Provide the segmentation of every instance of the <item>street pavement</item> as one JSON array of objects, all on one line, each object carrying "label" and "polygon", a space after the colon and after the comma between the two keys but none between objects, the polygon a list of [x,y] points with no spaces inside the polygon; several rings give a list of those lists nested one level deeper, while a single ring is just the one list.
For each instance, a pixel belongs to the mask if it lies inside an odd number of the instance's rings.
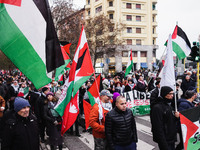
[{"label": "street pavement", "polygon": [[[137,150],[159,150],[157,144],[154,142],[153,141],[151,130],[150,118],[149,115],[144,115],[146,116],[139,116],[135,117],[136,121],[137,131],[138,137]],[[64,150],[93,150],[94,148],[94,143],[92,134],[91,134],[88,132],[82,132],[84,128],[80,127],[79,126],[79,130],[81,135],[80,137],[66,133],[64,136],[64,145],[68,148],[64,148]],[[49,147],[48,145],[47,147]]]},{"label": "street pavement", "polygon": [[[136,122],[137,130],[138,137],[137,150],[159,150],[158,146],[157,145],[153,140],[151,129],[151,126],[149,114],[144,116],[136,116],[135,118]],[[63,150],[94,150],[94,143],[92,134],[88,132],[83,132],[84,129],[81,127],[79,127],[79,131],[81,135],[80,137],[73,135],[72,135],[69,133],[68,132],[64,134],[63,144],[64,146]],[[50,147],[48,143],[48,138],[47,141],[44,145],[44,143],[41,143],[41,150],[50,150]]]}]

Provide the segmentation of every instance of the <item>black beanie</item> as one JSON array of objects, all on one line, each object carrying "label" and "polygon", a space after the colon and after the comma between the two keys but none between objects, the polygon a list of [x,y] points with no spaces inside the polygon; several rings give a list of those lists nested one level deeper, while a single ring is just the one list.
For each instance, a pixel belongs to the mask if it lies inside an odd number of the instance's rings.
[{"label": "black beanie", "polygon": [[43,87],[42,90],[43,93],[47,90],[49,89],[47,87]]},{"label": "black beanie", "polygon": [[161,88],[161,94],[160,94],[162,98],[166,98],[164,97],[172,91],[174,90],[170,87],[168,86],[164,86],[162,87]]}]

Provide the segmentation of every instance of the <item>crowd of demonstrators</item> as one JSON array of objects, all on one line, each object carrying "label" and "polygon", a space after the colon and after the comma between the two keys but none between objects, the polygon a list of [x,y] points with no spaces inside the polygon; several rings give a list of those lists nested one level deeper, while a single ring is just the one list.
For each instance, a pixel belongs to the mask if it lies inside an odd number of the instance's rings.
[{"label": "crowd of demonstrators", "polygon": [[[61,128],[61,124],[62,118],[57,114],[56,114],[54,109],[52,109],[56,103],[58,99],[54,94],[60,93],[61,89],[60,84],[53,82],[38,90],[36,90],[33,84],[23,75],[16,73],[10,72],[6,74],[0,74],[0,142],[2,140],[1,149],[8,149],[12,150],[16,149],[27,150],[35,150],[39,149],[39,142],[46,142],[46,137],[48,137],[50,145],[52,150],[56,149],[56,145],[62,150],[62,145]],[[48,119],[54,120],[53,123]],[[53,91],[53,94],[48,92]],[[51,94],[53,98],[52,102]]]},{"label": "crowd of demonstrators", "polygon": [[[105,149],[106,146],[111,148],[115,147],[123,149],[126,146],[136,147],[135,145],[126,141],[124,145],[117,142],[120,139],[114,138],[118,133],[113,135],[112,132],[112,141],[106,142],[106,138],[110,136],[111,133],[105,134],[105,121],[106,115],[109,111],[113,110],[107,118],[112,118],[113,111],[123,116],[127,119],[126,125],[129,125],[130,117],[128,107],[125,111],[120,109],[124,98],[117,100],[117,98],[125,92],[128,92],[133,90],[137,90],[141,92],[151,92],[150,103],[151,110],[150,114],[152,122],[152,128],[154,139],[158,143],[161,148],[167,144],[172,146],[174,144],[169,140],[163,142],[161,138],[157,138],[161,135],[157,128],[153,122],[157,116],[156,112],[159,112],[158,106],[163,106],[162,113],[170,113],[174,108],[174,102],[169,100],[168,95],[172,95],[169,90],[166,94],[166,89],[162,91],[159,98],[160,86],[160,78],[157,76],[158,74],[149,70],[137,70],[125,77],[123,71],[115,75],[108,74],[107,76],[102,75],[102,87],[103,89],[100,93],[100,100],[92,108],[89,121],[93,131],[95,149]],[[53,79],[51,83],[44,87],[38,90],[36,90],[29,80],[25,77],[18,74],[14,75],[5,74],[0,76],[0,134],[3,130],[3,124],[6,123],[6,116],[12,111],[15,115],[19,113],[14,110],[16,98],[21,97],[29,103],[30,107],[28,106],[30,110],[29,116],[35,116],[34,122],[37,122],[38,133],[40,138],[40,142],[46,142],[45,135],[49,136],[50,144],[52,150],[57,146],[62,150],[62,138],[60,134],[58,134],[60,130],[61,117],[57,116],[53,108],[56,104],[62,89],[62,86]],[[178,101],[178,107],[180,111],[188,101],[192,103],[190,98],[184,94],[189,90],[193,90],[196,86],[195,81],[196,75],[196,71],[186,71],[181,80],[177,80],[176,90],[176,98]],[[78,128],[80,124],[84,127],[79,121],[80,117],[84,117],[83,100],[89,102],[88,90],[94,81],[92,76],[79,90],[79,115],[75,123],[76,136],[80,136]],[[170,121],[171,120],[170,124],[173,124],[174,116],[168,116],[168,118],[164,115],[162,119]],[[135,126],[133,129],[134,133],[131,142],[137,142],[136,137]],[[169,134],[170,138],[173,133],[173,129]],[[134,123],[134,116],[131,123]],[[168,136],[164,132],[164,137]],[[117,129],[113,128],[111,129],[115,131]],[[5,122],[2,124],[2,119]],[[170,122],[163,122],[167,124]]]}]

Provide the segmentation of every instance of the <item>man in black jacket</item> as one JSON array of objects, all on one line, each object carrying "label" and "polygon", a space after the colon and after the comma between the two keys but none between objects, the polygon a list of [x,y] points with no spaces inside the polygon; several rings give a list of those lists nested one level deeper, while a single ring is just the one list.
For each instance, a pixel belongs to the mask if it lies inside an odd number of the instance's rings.
[{"label": "man in black jacket", "polygon": [[109,148],[112,150],[118,149],[119,150],[125,150],[123,149],[130,150],[136,150],[136,142],[138,141],[137,137],[137,133],[135,120],[132,112],[130,109],[126,108],[126,99],[122,96],[118,96],[116,100],[116,107],[112,110],[106,115],[105,124],[105,129],[106,137],[108,144]]},{"label": "man in black jacket", "polygon": [[174,113],[171,106],[171,103],[173,99],[173,93],[174,95],[173,89],[167,86],[163,86],[161,89],[161,91],[160,96],[156,99],[158,100],[153,101],[151,105],[151,110],[150,114],[151,122],[152,126],[153,140],[158,143],[160,150],[173,150],[175,149],[176,133],[176,116],[177,118],[179,117],[179,113],[177,112]]}]

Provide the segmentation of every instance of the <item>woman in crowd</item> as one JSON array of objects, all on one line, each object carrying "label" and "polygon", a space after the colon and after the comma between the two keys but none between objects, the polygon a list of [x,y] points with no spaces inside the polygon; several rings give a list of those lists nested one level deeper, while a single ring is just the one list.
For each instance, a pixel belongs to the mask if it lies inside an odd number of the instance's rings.
[{"label": "woman in crowd", "polygon": [[54,110],[54,107],[56,103],[56,100],[53,93],[52,92],[48,92],[46,96],[47,99],[45,103],[44,110],[44,118],[46,122],[47,126],[47,133],[49,136],[49,140],[51,148],[51,150],[55,150],[57,145],[59,148],[59,150],[62,150],[62,144],[61,127],[61,122],[62,120],[58,113]]}]

